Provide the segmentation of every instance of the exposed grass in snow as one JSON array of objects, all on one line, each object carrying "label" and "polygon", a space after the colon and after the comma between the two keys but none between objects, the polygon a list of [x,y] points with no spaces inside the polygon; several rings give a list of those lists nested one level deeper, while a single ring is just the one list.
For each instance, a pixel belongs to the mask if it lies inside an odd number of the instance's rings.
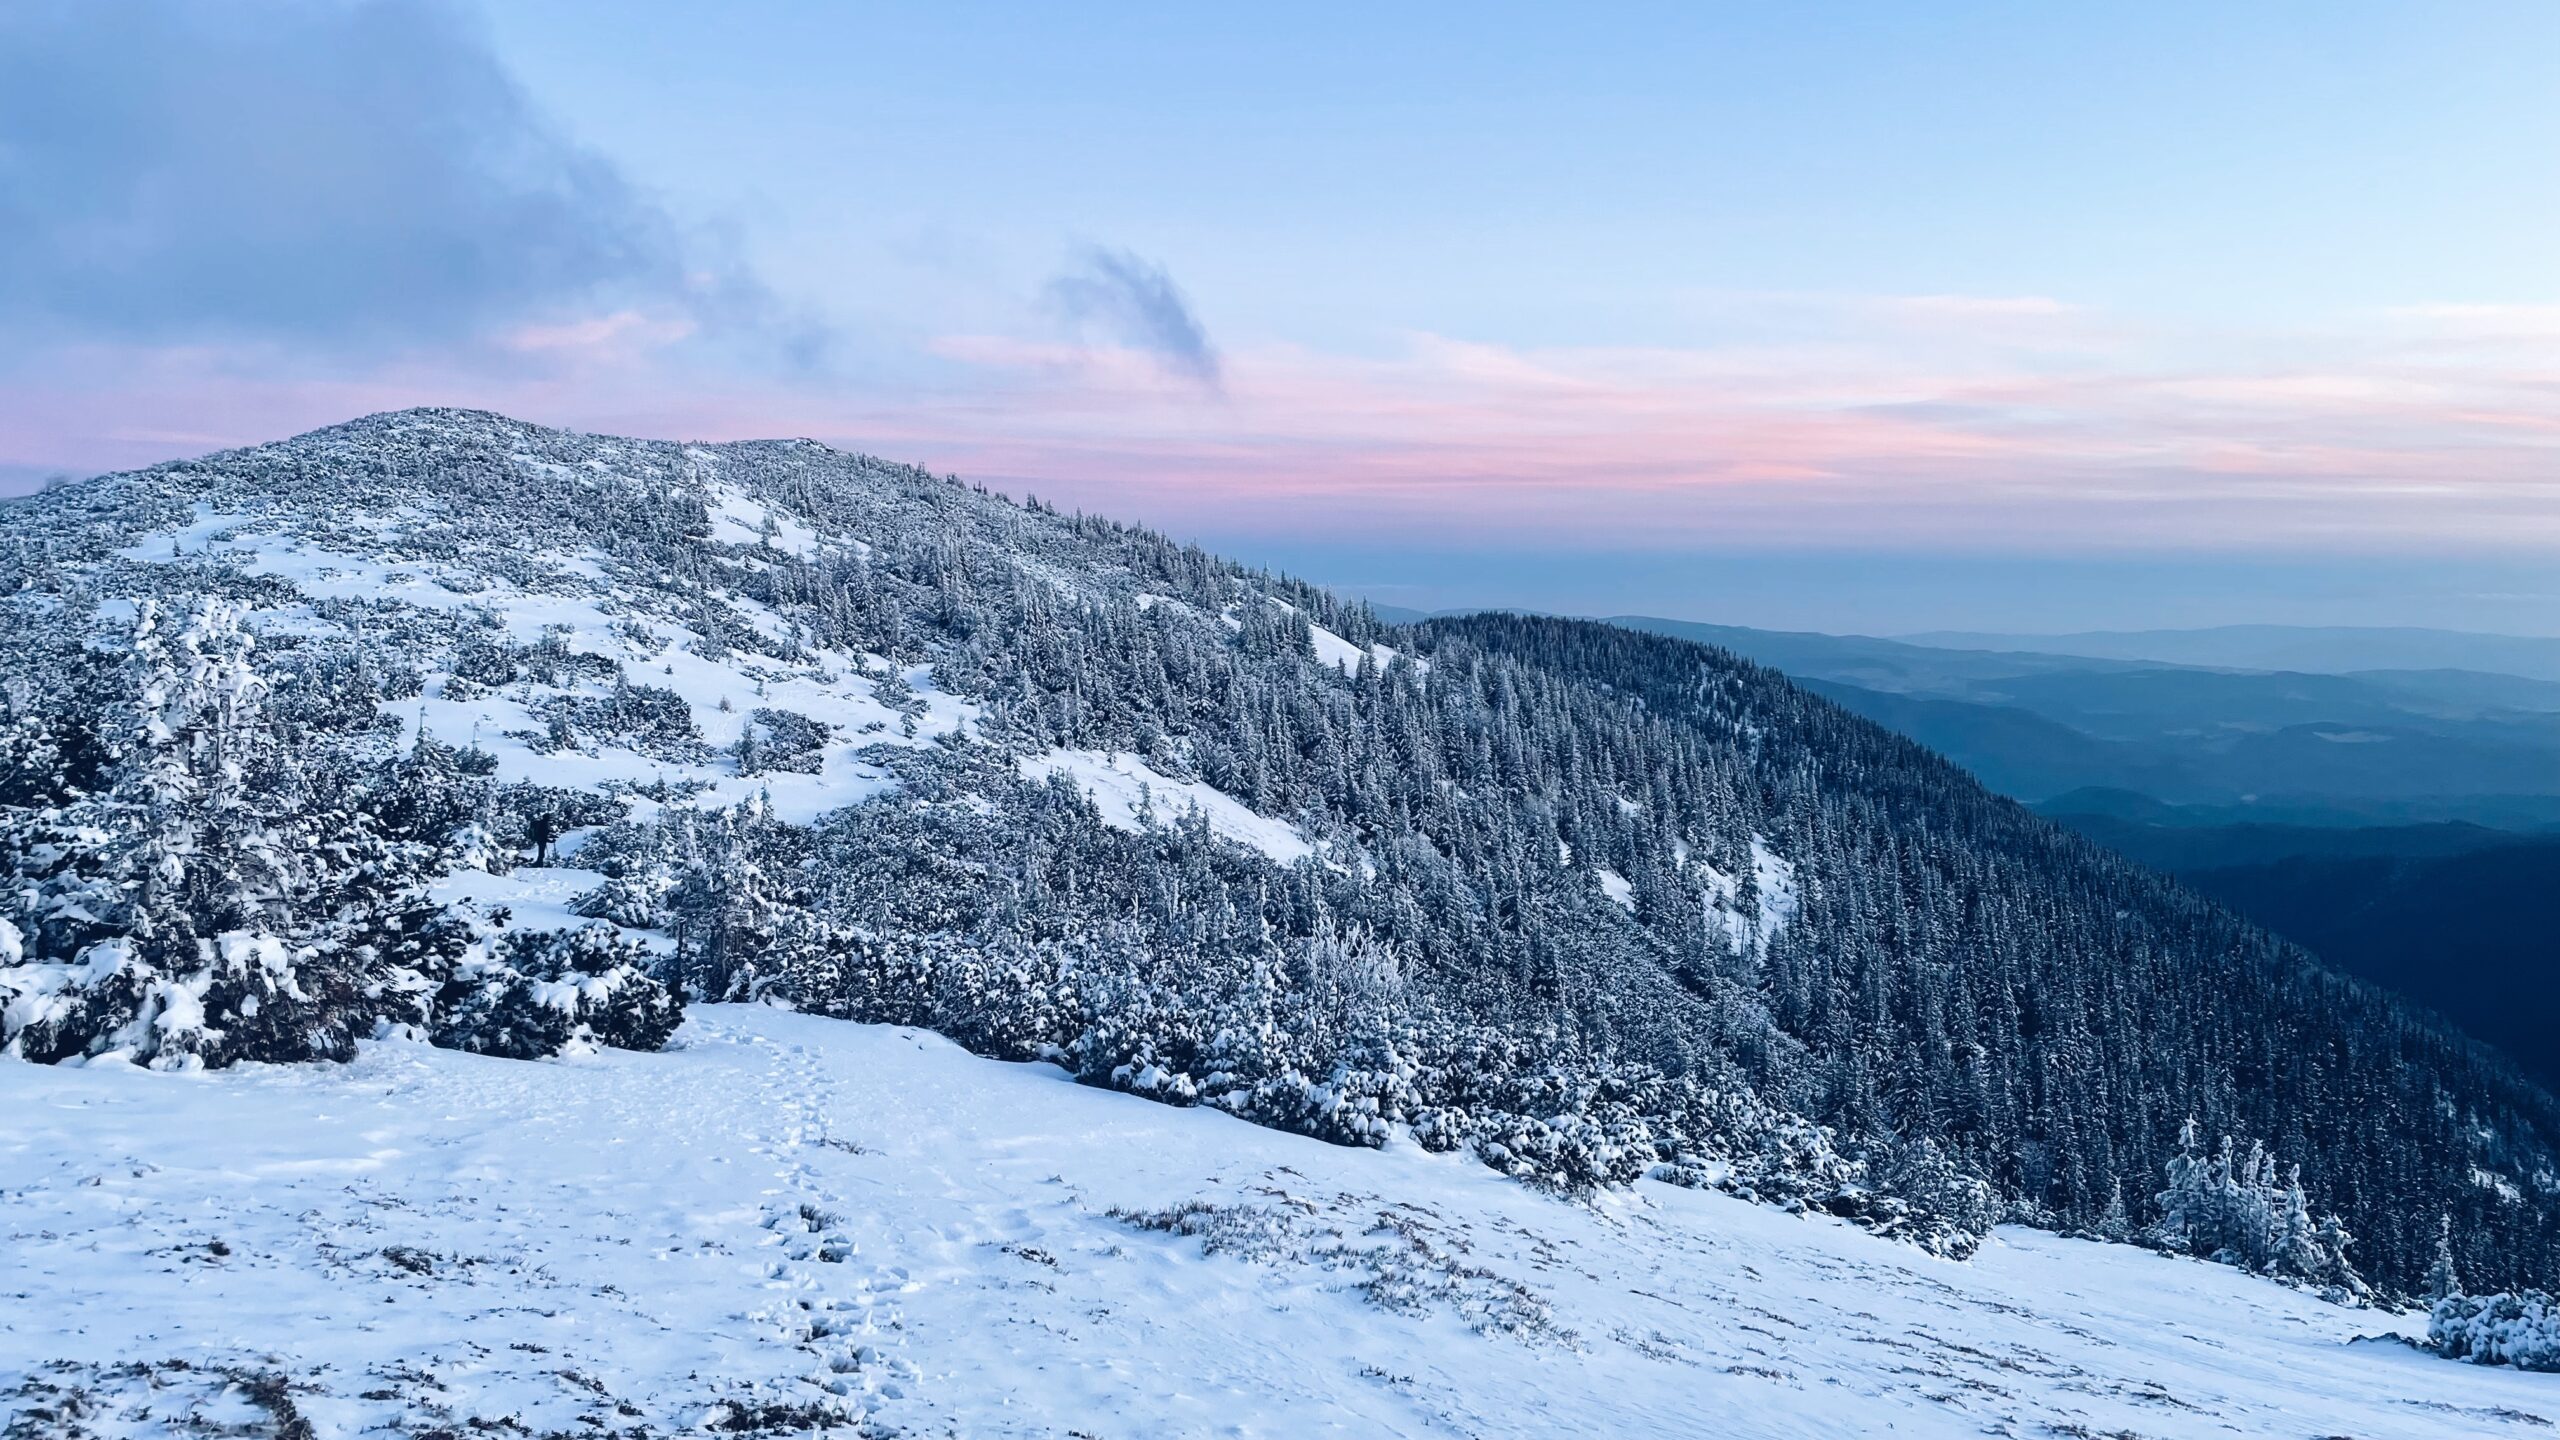
[{"label": "exposed grass in snow", "polygon": [[[1071,1084],[1052,1068],[975,1060],[933,1036],[741,1007],[702,1007],[673,1051],[522,1064],[398,1044],[368,1045],[356,1063],[182,1076],[0,1064],[0,1403],[31,1435],[289,1434],[280,1401],[311,1435],[789,1433],[856,1422],[912,1435],[2049,1435],[2426,1437],[2549,1433],[2560,1377],[2479,1370],[2357,1335],[2389,1323],[2200,1263],[2006,1229],[1970,1264],[1937,1261],[1832,1222],[1652,1184],[1588,1207],[1538,1194],[1460,1158],[1346,1149]],[[80,1431],[31,1416],[81,1406]]]}]

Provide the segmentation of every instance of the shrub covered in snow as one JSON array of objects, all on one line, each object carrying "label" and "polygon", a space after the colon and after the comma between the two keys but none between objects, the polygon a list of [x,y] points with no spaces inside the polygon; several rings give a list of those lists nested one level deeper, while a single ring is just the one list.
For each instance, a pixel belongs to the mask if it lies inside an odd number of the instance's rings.
[{"label": "shrub covered in snow", "polygon": [[757,707],[733,750],[740,773],[751,775],[769,773],[818,774],[822,768],[821,748],[828,742],[832,726],[788,709]]},{"label": "shrub covered in snow", "polygon": [[[178,949],[125,936],[92,942],[69,964],[12,964],[0,969],[0,1027],[9,1054],[42,1063],[77,1057],[121,1059],[164,1069],[215,1068],[242,1060],[289,1061],[348,1058],[360,1028],[370,1029],[353,970],[337,958],[290,950],[273,935],[234,930]],[[0,962],[21,951],[14,925],[0,919]]]},{"label": "shrub covered in snow", "polygon": [[653,1051],[662,1048],[682,1020],[682,999],[648,972],[652,957],[646,948],[623,939],[612,926],[598,923],[567,930],[519,932],[506,937],[495,956],[483,955],[458,968],[447,981],[431,1037],[439,1046],[510,1058],[537,1058],[582,1045]]},{"label": "shrub covered in snow", "polygon": [[[327,877],[326,815],[311,802],[312,783],[269,715],[270,683],[253,662],[254,641],[234,604],[207,599],[181,621],[144,601],[122,652],[91,678],[103,701],[97,789],[26,783],[36,802],[8,814],[17,883],[5,896],[7,941],[0,968],[0,1043],[24,1058],[118,1057],[163,1068],[191,1068],[249,1059],[343,1058],[368,1022],[356,973],[326,930],[304,920]],[[361,837],[337,853],[365,849]]]},{"label": "shrub covered in snow", "polygon": [[551,727],[536,739],[538,749],[564,749],[598,742],[628,749],[661,761],[684,763],[702,760],[709,755],[689,705],[677,694],[661,687],[619,682],[605,696],[569,695],[554,697],[545,703],[541,713]]},{"label": "shrub covered in snow", "polygon": [[1845,1186],[1824,1203],[1825,1209],[1887,1237],[1902,1240],[1934,1253],[1962,1259],[1971,1256],[2003,1214],[1996,1195],[1987,1184],[1959,1169],[1935,1141],[1922,1137],[1885,1144],[1868,1163],[1874,1187]]},{"label": "shrub covered in snow", "polygon": [[[423,738],[405,753],[353,762],[299,742],[307,725],[349,716],[369,735],[371,708],[280,699],[235,605],[212,598],[178,619],[145,600],[121,649],[106,652],[88,682],[103,734],[81,768],[63,764],[59,745],[26,746],[9,778],[5,826],[15,882],[0,892],[0,1048],[24,1060],[116,1059],[166,1069],[349,1058],[358,1037],[396,1026],[501,1054],[548,1055],[575,1041],[640,1048],[660,1047],[681,1013],[639,951],[609,929],[510,939],[496,960],[468,923],[421,899],[423,883],[452,865],[480,862],[495,830],[543,846],[565,827],[617,815],[621,807],[593,793],[498,785],[467,755]],[[316,667],[338,684],[364,683],[365,668],[328,661]]]},{"label": "shrub covered in snow", "polygon": [[2544,1371],[2560,1370],[2560,1301],[2547,1292],[2528,1290],[2480,1295],[2451,1294],[2434,1302],[2429,1315],[2429,1344],[2443,1356],[2485,1365],[2509,1365],[2520,1369]]}]

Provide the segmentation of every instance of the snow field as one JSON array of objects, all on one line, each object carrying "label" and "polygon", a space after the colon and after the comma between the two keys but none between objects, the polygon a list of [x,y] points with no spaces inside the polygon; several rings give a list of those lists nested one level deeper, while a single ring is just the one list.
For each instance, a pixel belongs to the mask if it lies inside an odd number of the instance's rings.
[{"label": "snow field", "polygon": [[1156,771],[1135,753],[1055,749],[1040,755],[1022,757],[1017,765],[1024,778],[1038,781],[1056,773],[1068,776],[1094,804],[1104,823],[1124,830],[1139,831],[1149,823],[1171,826],[1196,809],[1215,833],[1287,865],[1314,853],[1315,847],[1293,825],[1260,814],[1204,782],[1175,780]]},{"label": "snow field", "polygon": [[1460,1157],[1346,1149],[1073,1084],[1050,1067],[976,1060],[934,1036],[742,1006],[698,1008],[672,1052],[513,1063],[399,1043],[368,1044],[356,1064],[169,1074],[0,1065],[0,1408],[26,1412],[85,1386],[96,1435],[214,1434],[258,1418],[266,1375],[320,1436],[496,1431],[790,1433],[855,1415],[905,1433],[998,1436],[2069,1435],[2426,1437],[2547,1433],[2560,1378],[2451,1365],[2377,1333],[2416,1321],[2336,1308],[2223,1268],[2006,1229],[1972,1263],[1941,1262],[1832,1222],[1654,1184],[1589,1206],[1533,1192]]}]

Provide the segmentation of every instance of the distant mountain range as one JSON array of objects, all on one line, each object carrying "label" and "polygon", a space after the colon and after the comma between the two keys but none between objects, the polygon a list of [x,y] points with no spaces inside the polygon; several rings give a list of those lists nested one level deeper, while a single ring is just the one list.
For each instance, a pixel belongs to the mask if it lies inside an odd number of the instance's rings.
[{"label": "distant mountain range", "polygon": [[[1979,637],[2039,646],[2025,649],[1947,648],[1906,640],[1764,631],[1628,615],[1612,623],[1720,646],[1781,670],[1850,709],[1932,746],[2004,792],[2047,808],[2075,790],[2105,789],[2204,812],[2318,826],[2463,821],[2513,829],[2560,825],[2560,680],[2426,663],[2431,654],[2377,644],[2376,656],[2400,663],[2341,671],[2249,669],[2165,661],[2148,655],[2061,653],[2075,638]],[[2296,652],[2337,651],[2345,635],[2415,636],[2436,633],[2304,631]],[[2271,626],[2228,632],[2157,632],[2164,650],[2180,635],[2257,637],[2260,651],[2281,650]],[[2447,646],[2465,655],[2544,643],[2476,635],[2482,646]],[[2241,649],[2237,638],[2188,648]]]},{"label": "distant mountain range", "polygon": [[2076,797],[2066,797],[2047,813],[2123,854],[2173,874],[2197,890],[2310,948],[2338,967],[2384,984],[2455,1018],[2470,1032],[2506,1050],[2550,1083],[2560,1083],[2560,912],[2560,835],[2527,835],[2461,822],[2353,828],[2259,823],[2161,823],[2058,808]]},{"label": "distant mountain range", "polygon": [[1911,644],[1946,649],[2002,651],[2034,650],[2097,658],[2267,670],[2344,673],[2372,670],[2458,668],[2560,682],[2560,637],[2530,637],[2411,627],[2314,627],[2271,625],[2238,625],[2196,629],[2082,632],[2056,635],[1939,631],[1897,637]]},{"label": "distant mountain range", "polygon": [[2508,1051],[2549,1083],[2560,1083],[2560,940],[2560,838],[2506,838],[2505,842],[2443,854],[2293,854],[2247,864],[2176,868],[2185,883],[2312,949],[2340,968],[2373,979],[2458,1020],[2469,1032]]}]

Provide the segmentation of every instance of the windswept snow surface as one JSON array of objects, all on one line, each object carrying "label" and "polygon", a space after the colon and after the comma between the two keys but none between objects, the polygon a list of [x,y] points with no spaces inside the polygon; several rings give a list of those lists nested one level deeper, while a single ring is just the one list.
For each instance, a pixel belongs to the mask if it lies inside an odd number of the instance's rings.
[{"label": "windswept snow surface", "polygon": [[[1376,643],[1365,649],[1335,632],[1311,622],[1308,627],[1314,655],[1319,663],[1332,666],[1346,673],[1355,673],[1365,658],[1382,670],[1391,665],[1399,652],[1383,643]],[[1285,612],[1296,615],[1298,607],[1272,598],[1268,603]],[[1160,597],[1141,597],[1142,607],[1145,601]],[[1235,623],[1230,615],[1228,623]]]},{"label": "windswept snow surface", "polygon": [[1320,626],[1310,625],[1310,635],[1318,663],[1331,665],[1346,671],[1356,671],[1363,658],[1369,654],[1359,646]]},{"label": "windswept snow surface", "polygon": [[[1765,948],[1795,916],[1802,898],[1794,864],[1770,848],[1763,837],[1754,834],[1750,841],[1752,878],[1756,894],[1756,911],[1745,916],[1740,903],[1740,880],[1703,861],[1698,862],[1707,883],[1710,900],[1728,940],[1739,950],[1753,943]],[[1681,863],[1688,864],[1690,857],[1684,845],[1676,853]]]},{"label": "windswept snow surface", "polygon": [[1598,881],[1605,895],[1613,902],[1632,911],[1635,907],[1632,883],[1622,874],[1612,869],[1602,868],[1596,871]]},{"label": "windswept snow surface", "polygon": [[1214,833],[1258,851],[1280,864],[1289,865],[1313,853],[1314,846],[1289,823],[1262,815],[1204,782],[1175,780],[1156,771],[1135,753],[1055,749],[1041,755],[1024,757],[1018,762],[1020,773],[1033,781],[1061,773],[1070,777],[1094,804],[1104,823],[1126,830],[1141,830],[1149,821],[1170,826],[1197,808]]},{"label": "windswept snow surface", "polygon": [[754,546],[766,542],[768,526],[773,531],[772,542],[779,548],[804,557],[814,556],[820,547],[816,533],[796,518],[725,487],[714,486],[711,491],[710,513],[713,521],[712,539],[722,543]]},{"label": "windswept snow surface", "polygon": [[1800,902],[1800,893],[1793,864],[1770,849],[1763,838],[1755,835],[1751,842],[1755,884],[1759,895],[1759,924],[1762,943],[1767,944],[1794,917]]},{"label": "windswept snow surface", "polygon": [[1971,1263],[1940,1262],[1849,1228],[1711,1194],[1645,1185],[1591,1207],[1538,1194],[1462,1158],[1347,1149],[1072,1084],[1051,1067],[987,1062],[923,1033],[726,1005],[697,1009],[672,1051],[531,1064],[376,1042],[351,1066],[255,1067],[195,1076],[0,1065],[0,1412],[23,1417],[81,1387],[93,1435],[241,1434],[285,1399],[319,1436],[806,1430],[833,1412],[910,1436],[1665,1436],[2038,1435],[2443,1437],[2548,1434],[2560,1378],[2460,1366],[2366,1334],[2393,1324],[2201,1263],[2006,1229]]}]

